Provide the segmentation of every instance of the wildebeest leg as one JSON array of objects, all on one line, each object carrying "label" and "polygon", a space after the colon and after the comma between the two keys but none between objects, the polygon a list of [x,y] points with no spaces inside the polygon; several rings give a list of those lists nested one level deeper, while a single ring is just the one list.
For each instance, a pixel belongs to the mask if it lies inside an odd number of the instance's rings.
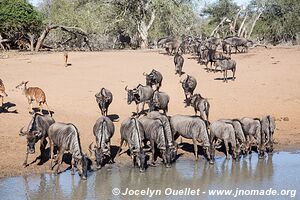
[{"label": "wildebeest leg", "polygon": [[229,156],[229,150],[228,141],[226,140],[224,140],[225,147],[226,155],[226,159],[227,159],[231,158]]},{"label": "wildebeest leg", "polygon": [[5,97],[1,96],[1,102],[0,107],[2,107],[3,106],[4,98]]},{"label": "wildebeest leg", "polygon": [[[197,116],[197,110],[198,109],[194,108],[195,116]],[[200,114],[201,116],[201,111]]]},{"label": "wildebeest leg", "polygon": [[28,154],[29,154],[27,150],[26,149],[25,160],[23,163],[23,167],[27,167],[28,166],[27,162],[28,158]]},{"label": "wildebeest leg", "polygon": [[138,116],[139,112],[139,104],[136,104],[136,113]]},{"label": "wildebeest leg", "polygon": [[48,142],[47,141],[45,137],[43,137],[40,142],[40,153],[41,151],[40,160],[40,164],[42,164],[44,158],[45,159],[46,158],[45,151],[46,146]]},{"label": "wildebeest leg", "polygon": [[52,164],[54,156],[54,145],[52,141],[50,139],[50,170],[52,170]]},{"label": "wildebeest leg", "polygon": [[72,155],[71,166],[71,175],[74,175],[75,174],[75,170],[74,166],[75,164],[75,160],[73,156]]},{"label": "wildebeest leg", "polygon": [[233,76],[232,80],[234,81],[235,79],[235,69],[236,71],[235,67],[233,70],[232,68]]},{"label": "wildebeest leg", "polygon": [[118,149],[117,155],[120,156],[121,150],[124,140],[122,139],[121,138],[120,144],[119,151]]},{"label": "wildebeest leg", "polygon": [[145,102],[142,102],[142,108],[141,112],[145,111],[144,110]]},{"label": "wildebeest leg", "polygon": [[198,160],[198,151],[197,140],[195,139],[193,139],[194,149],[195,156],[195,160]]},{"label": "wildebeest leg", "polygon": [[62,146],[59,150],[58,157],[57,156],[57,161],[58,165],[55,173],[56,174],[60,173],[60,167],[63,161],[64,148]]},{"label": "wildebeest leg", "polygon": [[153,140],[150,140],[151,148],[152,155],[151,162],[151,166],[156,166],[155,161],[155,145]]}]

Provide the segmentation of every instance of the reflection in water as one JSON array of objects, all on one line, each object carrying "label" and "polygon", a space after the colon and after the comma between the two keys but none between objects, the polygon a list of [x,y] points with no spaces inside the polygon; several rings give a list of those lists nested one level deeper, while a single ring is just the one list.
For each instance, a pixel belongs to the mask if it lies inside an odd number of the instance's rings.
[{"label": "reflection in water", "polygon": [[[296,189],[300,183],[299,176],[300,170],[298,166],[300,162],[300,156],[297,154],[283,152],[267,156],[264,160],[258,160],[257,156],[247,157],[243,158],[238,162],[220,157],[216,159],[215,165],[211,165],[203,159],[197,162],[192,160],[182,159],[178,160],[170,169],[163,166],[149,167],[145,173],[139,173],[138,169],[132,168],[130,164],[120,167],[104,168],[96,172],[90,173],[87,181],[82,181],[78,175],[70,176],[70,170],[57,176],[51,174],[47,174],[8,178],[0,180],[0,195],[6,199],[91,199],[125,199],[121,196],[113,196],[111,192],[113,188],[119,188],[123,193],[128,189],[148,189],[146,188],[161,190],[163,195],[166,188],[179,189],[189,188],[196,189],[200,188],[202,192],[211,189],[267,189],[271,188],[286,189]],[[160,198],[169,199],[181,199],[183,196],[160,196]],[[218,199],[215,197],[213,198],[205,194],[201,199]],[[128,199],[140,199],[142,197],[131,196],[127,196]],[[146,195],[142,199],[149,199]],[[248,199],[254,199],[250,195]]]}]

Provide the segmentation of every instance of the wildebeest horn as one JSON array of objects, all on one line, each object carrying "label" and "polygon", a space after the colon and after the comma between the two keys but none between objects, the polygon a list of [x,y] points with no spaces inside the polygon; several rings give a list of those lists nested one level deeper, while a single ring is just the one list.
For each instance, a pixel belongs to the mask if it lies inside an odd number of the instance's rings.
[{"label": "wildebeest horn", "polygon": [[127,87],[126,85],[125,90],[128,91],[128,86]]},{"label": "wildebeest horn", "polygon": [[92,155],[92,153],[94,149],[92,148],[93,142],[89,145],[88,151],[89,149],[90,155],[91,157]]},{"label": "wildebeest horn", "polygon": [[19,135],[21,136],[23,136],[27,133],[23,131],[24,127],[22,127],[19,132],[20,132]]},{"label": "wildebeest horn", "polygon": [[143,75],[146,76],[147,76],[147,73],[143,72]]}]

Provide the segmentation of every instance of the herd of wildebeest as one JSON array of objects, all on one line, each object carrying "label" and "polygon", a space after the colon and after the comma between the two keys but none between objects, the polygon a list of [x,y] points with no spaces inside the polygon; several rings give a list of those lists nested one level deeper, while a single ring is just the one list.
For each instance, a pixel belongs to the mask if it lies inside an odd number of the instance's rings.
[{"label": "herd of wildebeest", "polygon": [[[186,107],[190,106],[194,108],[195,116],[181,115],[168,116],[168,106],[170,99],[167,93],[160,91],[163,79],[163,75],[158,71],[154,69],[149,73],[143,73],[146,80],[146,85],[138,84],[136,88],[129,89],[126,85],[127,99],[127,104],[136,103],[136,112],[122,122],[120,129],[121,141],[117,156],[127,152],[133,161],[133,165],[139,168],[140,172],[144,172],[148,165],[148,155],[150,151],[150,165],[155,167],[158,156],[162,159],[162,163],[168,168],[178,158],[177,150],[183,146],[175,141],[180,137],[193,140],[195,159],[198,160],[198,145],[202,146],[205,157],[210,164],[214,164],[216,148],[221,148],[224,144],[226,159],[231,155],[233,159],[238,161],[242,155],[250,154],[254,150],[258,152],[259,158],[263,158],[265,153],[273,151],[275,123],[274,118],[268,115],[261,118],[244,117],[240,119],[222,119],[209,123],[209,113],[210,105],[207,99],[200,94],[193,94],[198,82],[193,76],[186,74],[184,79],[180,80],[185,97],[184,102]],[[71,166],[71,173],[74,174],[76,168],[83,179],[87,178],[88,162],[92,157],[93,166],[98,169],[109,163],[113,163],[110,141],[114,134],[115,128],[113,121],[108,117],[108,109],[113,100],[113,95],[107,88],[102,88],[99,93],[95,94],[96,101],[101,111],[101,115],[93,127],[93,133],[95,137],[95,145],[89,144],[89,156],[82,151],[79,132],[74,124],[57,122],[53,119],[47,104],[45,93],[39,87],[27,87],[28,81],[23,81],[15,88],[20,88],[27,99],[30,106],[30,113],[33,114],[27,129],[21,128],[20,135],[27,137],[27,151],[24,163],[24,167],[28,166],[27,162],[28,154],[35,154],[35,144],[40,141],[41,159],[49,156],[46,152],[47,138],[50,144],[50,168],[53,169],[57,165],[55,173],[59,173],[65,151],[69,151],[72,155]],[[246,49],[251,41],[235,37],[227,38],[221,41],[215,37],[200,42],[195,46],[195,41],[187,37],[180,45],[177,40],[170,38],[164,38],[158,41],[158,45],[165,48],[169,55],[174,55],[175,73],[181,76],[184,59],[181,54],[188,52],[198,52],[199,61],[205,64],[215,62],[215,67],[220,67],[222,71],[231,70],[235,72],[236,62],[230,59],[231,47],[239,51],[239,47]],[[4,85],[0,78],[0,88],[1,106],[3,103],[3,97],[7,96]],[[35,100],[40,106],[40,112],[33,113],[32,104]],[[48,114],[42,114],[43,104],[47,106]],[[224,52],[222,53],[216,52],[220,43]],[[124,142],[128,145],[128,151],[122,150]],[[64,53],[65,65],[69,54]],[[148,111],[143,110],[146,103],[149,107]],[[227,73],[224,71],[224,82],[227,78]]]}]

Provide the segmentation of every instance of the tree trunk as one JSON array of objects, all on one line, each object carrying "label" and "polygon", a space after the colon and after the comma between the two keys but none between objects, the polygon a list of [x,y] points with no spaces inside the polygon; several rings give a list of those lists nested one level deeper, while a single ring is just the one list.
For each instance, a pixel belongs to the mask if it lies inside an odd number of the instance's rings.
[{"label": "tree trunk", "polygon": [[236,35],[236,26],[237,20],[239,16],[242,11],[242,9],[240,9],[236,15],[234,19],[234,21],[232,29],[234,29],[232,31],[233,35]]},{"label": "tree trunk", "polygon": [[155,10],[153,10],[151,14],[151,17],[149,23],[148,21],[148,25],[146,25],[145,18],[145,17],[141,19],[138,23],[137,29],[138,29],[139,36],[141,40],[141,44],[140,44],[142,49],[144,49],[148,47],[148,32],[152,25],[156,16],[155,14]]},{"label": "tree trunk", "polygon": [[219,28],[224,22],[227,18],[228,17],[224,17],[222,20],[216,27],[212,32],[210,36],[214,36],[215,32],[217,32],[217,31]]},{"label": "tree trunk", "polygon": [[261,9],[260,11],[256,17],[253,22],[250,30],[247,36],[247,38],[251,38],[250,37],[252,33],[256,23],[260,17],[262,13]]},{"label": "tree trunk", "polygon": [[239,28],[238,32],[238,36],[241,36],[241,32],[243,29],[243,27],[248,16],[248,13],[246,13],[244,18]]},{"label": "tree trunk", "polygon": [[30,42],[30,50],[33,51],[34,51],[34,39],[35,35],[30,33],[26,34],[29,36]]},{"label": "tree trunk", "polygon": [[43,45],[45,39],[49,33],[51,29],[54,29],[59,27],[58,25],[54,25],[52,26],[50,25],[46,27],[39,38],[38,39],[35,49],[36,52],[40,50],[40,49]]}]

